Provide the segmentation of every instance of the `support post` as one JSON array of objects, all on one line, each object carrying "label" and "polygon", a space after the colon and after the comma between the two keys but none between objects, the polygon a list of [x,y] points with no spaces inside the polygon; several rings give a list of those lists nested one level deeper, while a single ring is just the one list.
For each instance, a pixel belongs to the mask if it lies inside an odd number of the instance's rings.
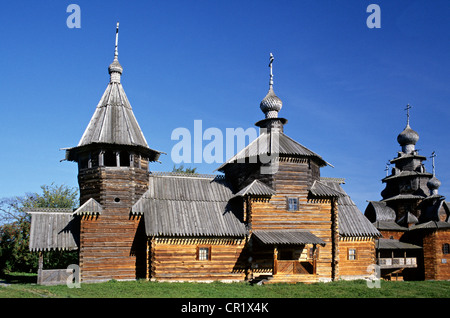
[{"label": "support post", "polygon": [[274,248],[274,261],[273,270],[273,274],[276,275],[278,270],[278,251],[276,245]]}]

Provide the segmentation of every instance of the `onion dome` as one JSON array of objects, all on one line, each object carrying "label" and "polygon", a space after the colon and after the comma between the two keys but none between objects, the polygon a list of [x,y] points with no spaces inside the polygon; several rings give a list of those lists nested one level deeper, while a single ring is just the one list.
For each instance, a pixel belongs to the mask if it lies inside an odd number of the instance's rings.
[{"label": "onion dome", "polygon": [[409,123],[408,124],[404,130],[398,135],[397,139],[398,143],[402,146],[411,145],[415,145],[419,139],[419,136],[417,132],[410,128]]},{"label": "onion dome", "polygon": [[111,74],[115,72],[122,74],[123,70],[123,68],[120,63],[119,63],[117,59],[116,59],[109,65],[108,70],[110,75]]},{"label": "onion dome", "polygon": [[281,110],[282,106],[282,102],[280,98],[278,98],[273,90],[272,85],[271,85],[267,94],[261,102],[260,107],[264,114],[265,114],[266,118],[277,118],[278,116],[278,112]]},{"label": "onion dome", "polygon": [[440,187],[441,183],[434,175],[427,183],[427,186],[430,190],[432,192]]}]

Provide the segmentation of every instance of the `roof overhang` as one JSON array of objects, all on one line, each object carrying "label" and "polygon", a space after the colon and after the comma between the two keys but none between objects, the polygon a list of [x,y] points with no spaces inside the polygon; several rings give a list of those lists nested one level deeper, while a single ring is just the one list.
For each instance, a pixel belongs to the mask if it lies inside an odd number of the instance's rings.
[{"label": "roof overhang", "polygon": [[60,149],[66,151],[65,160],[70,161],[78,161],[78,155],[81,153],[85,153],[90,151],[102,149],[105,150],[115,150],[126,149],[130,151],[136,152],[148,157],[149,161],[153,162],[158,161],[161,154],[166,154],[164,152],[144,147],[139,145],[106,143],[93,143],[85,145],[68,148],[64,148]]},{"label": "roof overhang", "polygon": [[263,244],[268,245],[296,245],[315,244],[319,244],[324,246],[326,243],[321,239],[315,235],[308,231],[304,230],[257,230],[253,231],[253,235]]}]

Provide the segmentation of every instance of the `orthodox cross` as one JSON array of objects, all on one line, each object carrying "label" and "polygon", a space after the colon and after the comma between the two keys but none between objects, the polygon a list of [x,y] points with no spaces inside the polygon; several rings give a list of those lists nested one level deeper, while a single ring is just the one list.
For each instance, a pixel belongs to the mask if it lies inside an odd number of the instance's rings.
[{"label": "orthodox cross", "polygon": [[409,126],[410,116],[409,110],[413,107],[409,105],[411,104],[407,104],[406,108],[405,109],[407,112],[407,126]]},{"label": "orthodox cross", "polygon": [[273,77],[272,64],[274,60],[273,54],[271,52],[270,54],[270,60],[269,64],[270,72],[270,87],[274,86],[273,85]]},{"label": "orthodox cross", "polygon": [[433,151],[431,157],[429,158],[432,158],[432,166],[433,176],[435,176],[435,159],[436,155],[435,151]]},{"label": "orthodox cross", "polygon": [[386,178],[388,175],[389,167],[390,163],[388,162],[385,167],[386,174]]},{"label": "orthodox cross", "polygon": [[115,47],[114,59],[117,60],[118,58],[118,38],[119,26],[119,22],[117,22],[116,30]]}]

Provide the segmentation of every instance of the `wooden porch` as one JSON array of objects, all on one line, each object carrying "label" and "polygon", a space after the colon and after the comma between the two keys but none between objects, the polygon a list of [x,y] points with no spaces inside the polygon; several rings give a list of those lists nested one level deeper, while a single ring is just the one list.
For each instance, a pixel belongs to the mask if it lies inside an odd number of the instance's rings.
[{"label": "wooden porch", "polygon": [[305,260],[293,259],[279,259],[279,252],[277,247],[274,247],[273,258],[273,263],[272,270],[259,275],[255,280],[265,283],[296,283],[300,282],[307,283],[318,282],[318,276],[316,273],[316,265],[317,263],[316,258],[317,254],[315,252],[312,259]]}]

